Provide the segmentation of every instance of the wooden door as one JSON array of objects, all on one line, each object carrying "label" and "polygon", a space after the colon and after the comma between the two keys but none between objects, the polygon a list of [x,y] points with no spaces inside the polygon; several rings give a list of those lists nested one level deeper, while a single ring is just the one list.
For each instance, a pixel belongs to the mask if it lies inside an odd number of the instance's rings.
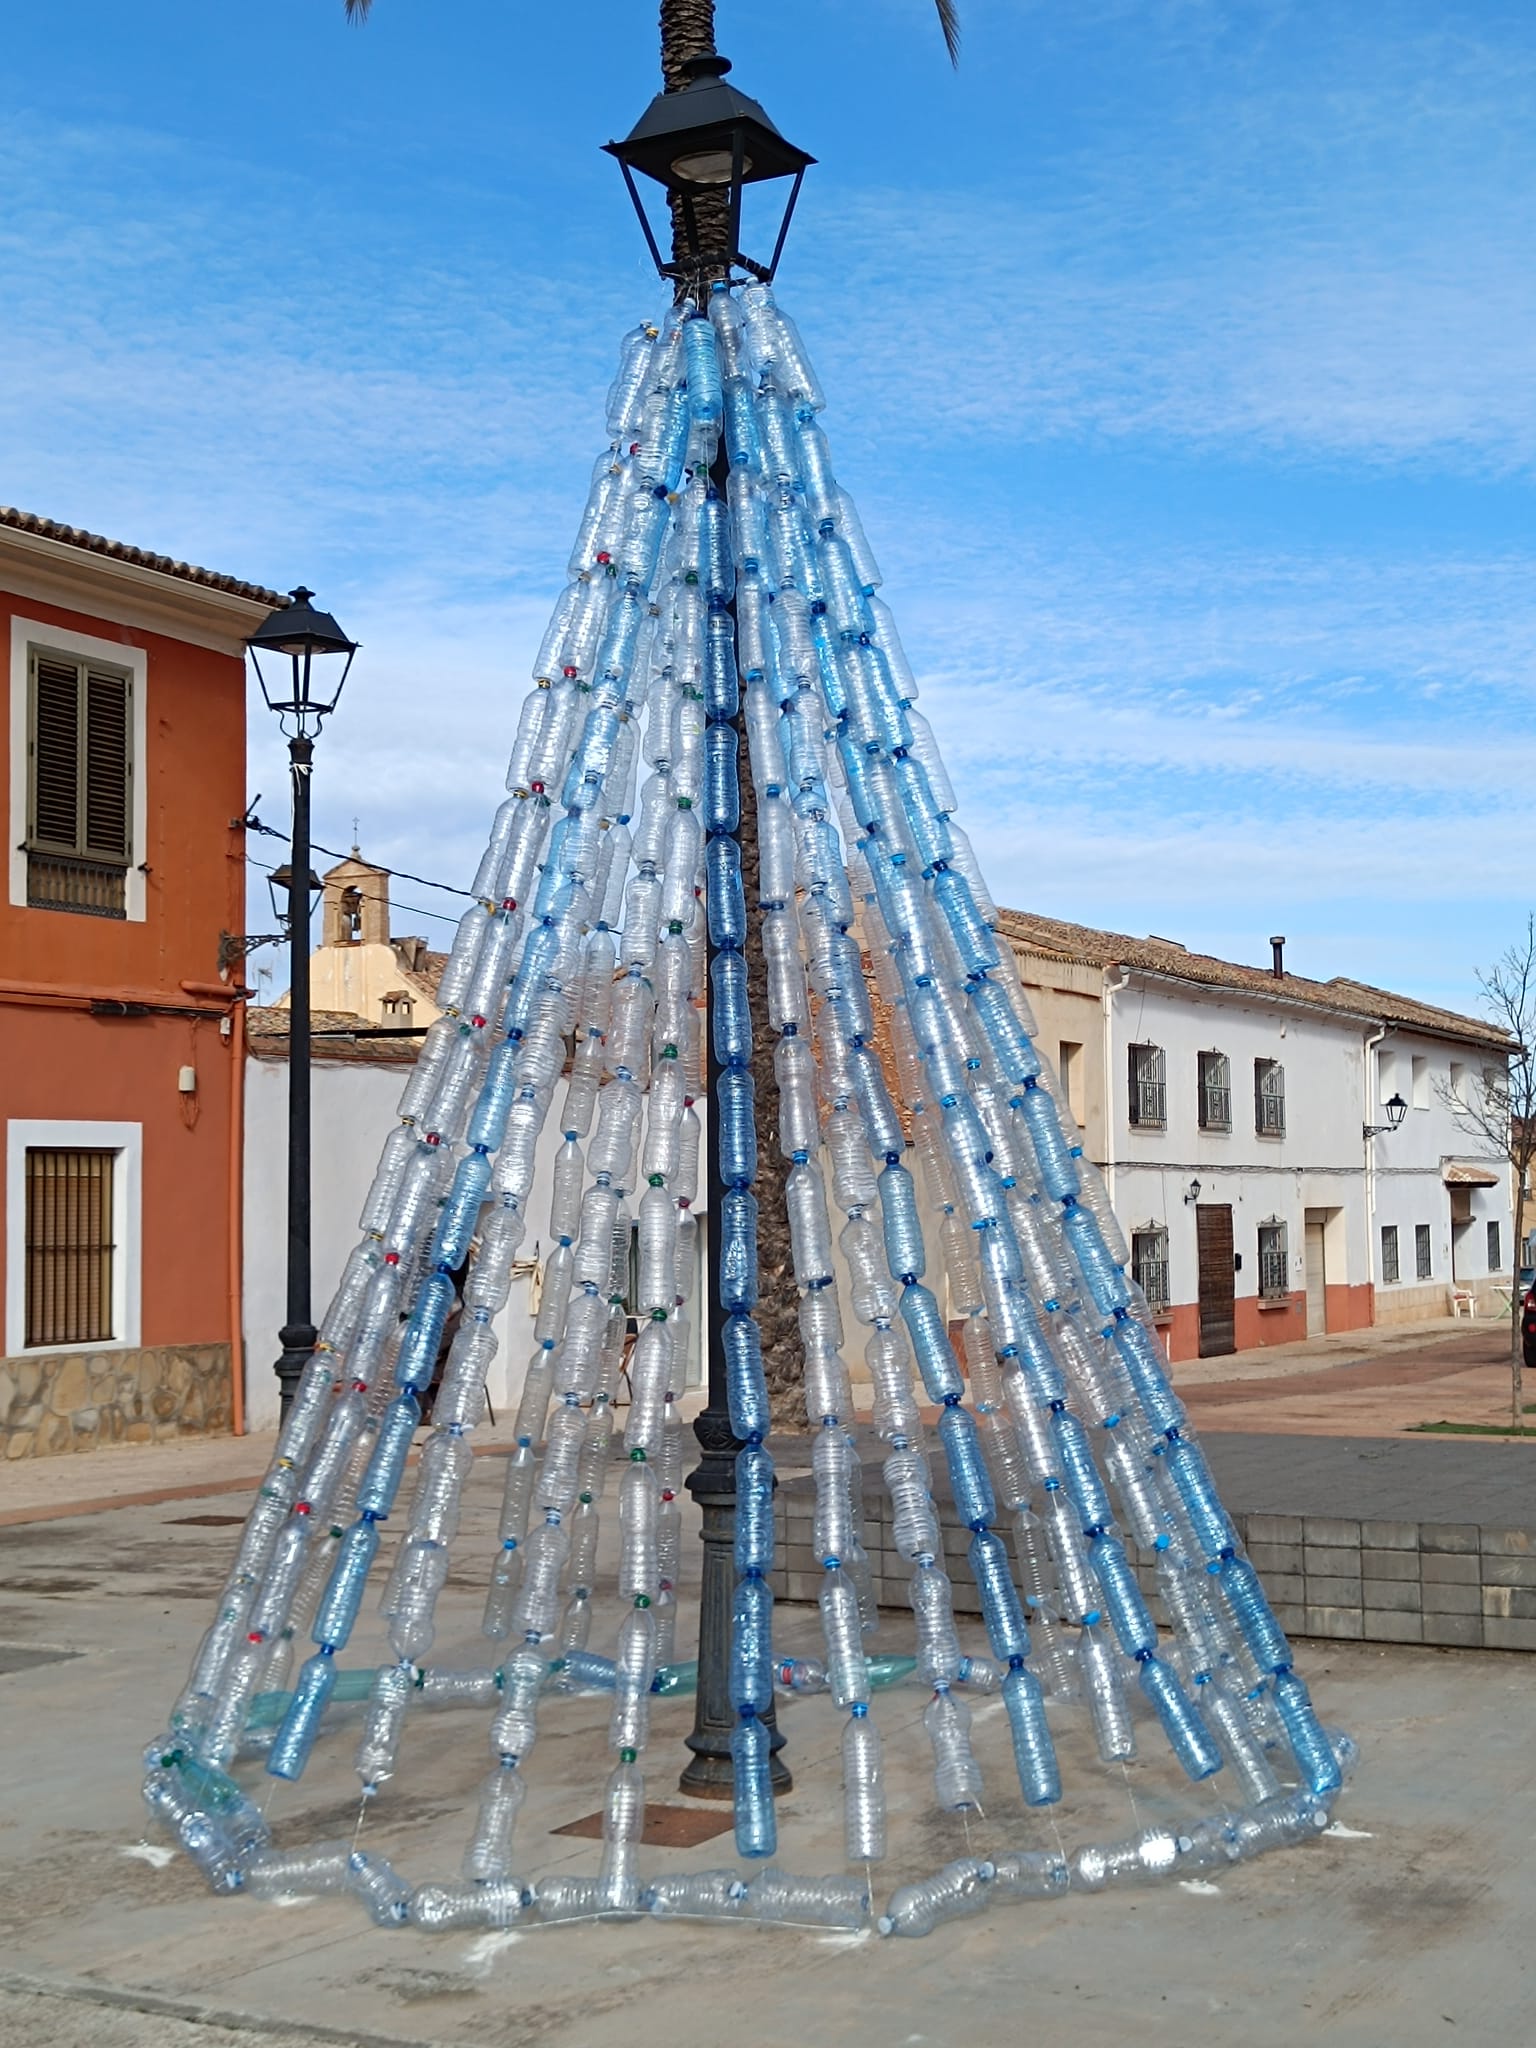
[{"label": "wooden door", "polygon": [[1235,1350],[1235,1292],[1232,1207],[1225,1204],[1203,1203],[1196,1207],[1200,1333],[1199,1350],[1200,1357],[1227,1355]]},{"label": "wooden door", "polygon": [[1325,1237],[1326,1217],[1319,1213],[1308,1210],[1305,1217],[1306,1335],[1312,1336],[1326,1333],[1326,1266]]}]

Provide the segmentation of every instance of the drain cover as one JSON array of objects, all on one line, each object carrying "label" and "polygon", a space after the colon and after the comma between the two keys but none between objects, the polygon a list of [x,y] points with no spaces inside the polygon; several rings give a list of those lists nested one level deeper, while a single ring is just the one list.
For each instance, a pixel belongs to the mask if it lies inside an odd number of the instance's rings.
[{"label": "drain cover", "polygon": [[22,1646],[0,1643],[0,1677],[72,1659],[81,1653],[64,1650]]},{"label": "drain cover", "polygon": [[236,1515],[213,1513],[204,1513],[168,1519],[164,1526],[222,1527],[241,1525],[247,1518],[243,1515]]},{"label": "drain cover", "polygon": [[[642,1841],[645,1845],[666,1848],[690,1848],[731,1831],[735,1824],[729,1805],[711,1810],[681,1808],[657,1804],[646,1804]],[[554,1834],[600,1839],[603,1831],[603,1815],[600,1811],[550,1831]]]}]

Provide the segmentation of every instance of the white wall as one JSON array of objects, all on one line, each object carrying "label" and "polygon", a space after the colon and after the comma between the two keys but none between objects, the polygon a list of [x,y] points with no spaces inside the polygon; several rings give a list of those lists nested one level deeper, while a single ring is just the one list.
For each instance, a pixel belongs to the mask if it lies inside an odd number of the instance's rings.
[{"label": "white wall", "polygon": [[[1441,1092],[1450,1084],[1452,1064],[1464,1069],[1468,1090],[1480,1090],[1483,1067],[1501,1067],[1498,1054],[1396,1030],[1376,1049],[1371,1121],[1385,1122],[1385,1102],[1397,1091],[1409,1105],[1401,1129],[1374,1139],[1372,1261],[1384,1309],[1390,1317],[1395,1298],[1429,1286],[1444,1300],[1452,1279],[1453,1235],[1450,1194],[1443,1181],[1446,1162],[1483,1163],[1498,1177],[1494,1187],[1470,1189],[1472,1222],[1454,1231],[1455,1278],[1475,1287],[1511,1270],[1513,1221],[1508,1166],[1478,1135],[1461,1125]],[[1397,1225],[1401,1276],[1394,1287],[1381,1278],[1381,1226]],[[1415,1227],[1430,1226],[1432,1273],[1428,1283],[1419,1280],[1415,1260]],[[1500,1224],[1500,1259],[1496,1268],[1489,1266],[1486,1225],[1492,1219]],[[1491,1284],[1477,1290],[1491,1302]],[[1415,1088],[1415,1059],[1421,1063]]]},{"label": "white wall", "polygon": [[[1259,1295],[1257,1226],[1274,1215],[1286,1224],[1292,1291],[1304,1289],[1304,1211],[1312,1207],[1341,1212],[1329,1220],[1329,1284],[1362,1285],[1370,1279],[1364,1185],[1361,1024],[1356,1020],[1133,974],[1127,986],[1112,994],[1108,1085],[1113,1129],[1112,1197],[1126,1232],[1155,1221],[1169,1232],[1170,1292],[1175,1304],[1198,1299],[1196,1211],[1184,1198],[1193,1179],[1201,1181],[1200,1201],[1232,1204],[1235,1251],[1243,1260],[1234,1282],[1238,1300]],[[1128,1100],[1128,1057],[1131,1044],[1157,1044],[1165,1050],[1168,1126],[1160,1132],[1130,1125]],[[1198,1053],[1219,1050],[1229,1061],[1233,1108],[1230,1132],[1203,1131],[1198,1124]],[[1254,1129],[1254,1061],[1276,1059],[1285,1069],[1285,1135],[1261,1137]]]},{"label": "white wall", "polygon": [[[312,1071],[313,1162],[312,1166],[313,1314],[319,1324],[358,1237],[358,1223],[381,1149],[395,1122],[396,1107],[411,1069],[402,1065],[316,1064]],[[252,1059],[247,1062],[243,1308],[248,1428],[256,1431],[276,1426],[279,1388],[272,1367],[280,1352],[277,1334],[285,1322],[285,1287],[287,1063]],[[519,1279],[497,1324],[499,1347],[488,1378],[488,1393],[498,1421],[516,1407],[532,1349],[528,1282]],[[527,1212],[533,1222],[518,1256],[532,1259],[536,1242],[542,1259],[552,1248],[547,1227],[561,1119],[551,1112],[540,1147]],[[697,1290],[689,1311],[694,1353],[688,1380],[697,1384],[703,1294]]]}]

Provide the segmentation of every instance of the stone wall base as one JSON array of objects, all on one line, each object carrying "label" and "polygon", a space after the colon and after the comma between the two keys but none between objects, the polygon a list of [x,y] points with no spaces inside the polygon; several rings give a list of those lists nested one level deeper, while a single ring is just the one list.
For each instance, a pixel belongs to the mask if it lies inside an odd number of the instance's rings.
[{"label": "stone wall base", "polygon": [[231,1347],[226,1343],[53,1353],[32,1353],[0,1358],[0,1457],[6,1460],[60,1455],[120,1444],[166,1442],[189,1436],[229,1434],[232,1426]]}]

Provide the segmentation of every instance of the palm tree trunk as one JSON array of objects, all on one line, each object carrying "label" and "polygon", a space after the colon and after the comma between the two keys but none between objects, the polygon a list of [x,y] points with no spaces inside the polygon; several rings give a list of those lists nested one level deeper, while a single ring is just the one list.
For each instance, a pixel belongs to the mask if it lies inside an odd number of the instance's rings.
[{"label": "palm tree trunk", "polygon": [[[693,197],[693,211],[702,262],[691,248],[687,221],[678,196],[670,197],[673,263],[679,267],[679,285],[700,293],[713,278],[726,275],[729,257],[729,202],[724,190],[703,190]],[[688,59],[715,53],[714,0],[660,0],[660,49],[664,90],[676,93],[689,83]]]}]

